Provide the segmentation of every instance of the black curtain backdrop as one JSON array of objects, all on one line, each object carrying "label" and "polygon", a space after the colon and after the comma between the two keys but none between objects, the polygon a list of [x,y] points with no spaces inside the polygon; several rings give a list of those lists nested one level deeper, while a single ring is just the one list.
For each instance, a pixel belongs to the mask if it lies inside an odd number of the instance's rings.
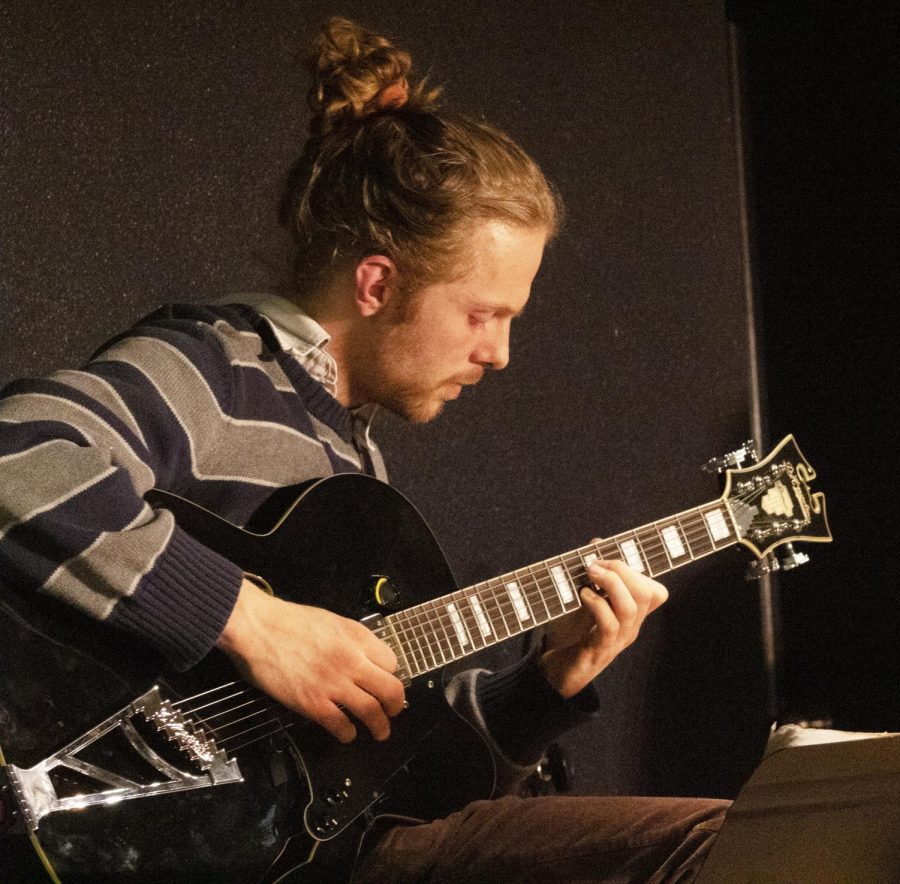
[{"label": "black curtain backdrop", "polygon": [[900,547],[897,528],[900,523],[897,326],[894,303],[898,288],[897,237],[900,221],[896,118],[900,11],[896,4],[789,4],[777,13],[752,3],[736,3],[731,11],[742,35],[757,285],[765,334],[763,354],[768,382],[772,436],[791,428],[815,445],[823,487],[828,490],[834,545],[783,582],[781,594],[782,647],[779,698],[782,716],[824,722],[849,730],[900,730]]},{"label": "black curtain backdrop", "polygon": [[[421,72],[446,87],[446,102],[498,123],[530,150],[562,192],[569,208],[566,229],[547,255],[528,310],[514,331],[512,365],[425,428],[411,429],[386,416],[379,429],[396,484],[414,500],[432,524],[463,584],[472,582],[713,499],[720,487],[698,467],[751,436],[751,311],[741,225],[741,182],[729,26],[722,4],[714,2],[457,3],[347,0],[339,11],[403,40]],[[303,77],[294,55],[335,7],[325,2],[80,3],[0,5],[0,102],[3,346],[0,350],[0,381],[80,363],[106,338],[162,301],[207,299],[266,285],[267,272],[251,257],[269,241],[280,182],[304,138]],[[672,601],[647,625],[644,636],[598,682],[603,708],[597,720],[565,739],[579,791],[732,795],[756,763],[768,723],[758,593],[743,580],[744,559],[733,549],[669,576]],[[808,456],[816,462],[819,442],[800,439]],[[515,649],[496,652],[489,663],[508,658]]]}]

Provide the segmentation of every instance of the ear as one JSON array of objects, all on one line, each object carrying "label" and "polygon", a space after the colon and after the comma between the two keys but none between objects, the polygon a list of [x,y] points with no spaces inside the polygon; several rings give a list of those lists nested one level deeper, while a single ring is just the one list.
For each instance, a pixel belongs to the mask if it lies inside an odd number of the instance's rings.
[{"label": "ear", "polygon": [[382,255],[373,255],[363,259],[356,265],[355,276],[356,286],[355,305],[362,316],[372,316],[383,308],[396,288],[398,272],[396,265],[390,258]]}]

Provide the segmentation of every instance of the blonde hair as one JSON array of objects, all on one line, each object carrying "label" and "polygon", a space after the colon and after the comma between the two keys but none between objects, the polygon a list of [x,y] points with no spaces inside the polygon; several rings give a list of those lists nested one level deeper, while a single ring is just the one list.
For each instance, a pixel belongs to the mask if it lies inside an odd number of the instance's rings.
[{"label": "blonde hair", "polygon": [[410,55],[383,38],[343,18],[332,18],[314,41],[308,65],[311,82],[307,98],[311,112],[309,137],[286,182],[279,215],[295,241],[291,285],[298,296],[314,288],[334,270],[372,254],[385,254],[396,263],[407,288],[449,278],[453,260],[466,253],[474,222],[497,221],[514,226],[545,229],[551,239],[560,224],[563,204],[535,162],[508,136],[490,124],[441,109],[437,102],[439,90],[427,88],[423,81],[409,87]]}]

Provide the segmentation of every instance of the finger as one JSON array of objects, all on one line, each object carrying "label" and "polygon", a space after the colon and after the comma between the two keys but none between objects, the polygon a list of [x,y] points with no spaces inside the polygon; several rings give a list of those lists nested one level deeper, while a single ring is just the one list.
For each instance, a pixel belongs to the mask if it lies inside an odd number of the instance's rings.
[{"label": "finger", "polygon": [[664,586],[644,573],[636,571],[624,562],[613,560],[607,565],[621,577],[632,592],[635,598],[642,604],[646,604],[649,609],[653,610],[667,599],[668,593]]},{"label": "finger", "polygon": [[355,685],[350,685],[344,690],[343,706],[366,726],[376,740],[382,741],[387,739],[390,734],[390,722],[379,700],[363,689]]},{"label": "finger", "polygon": [[317,707],[308,712],[308,716],[328,731],[342,743],[351,743],[357,735],[357,730],[353,723],[336,704],[329,701],[325,701]]},{"label": "finger", "polygon": [[393,674],[398,668],[398,660],[396,655],[387,643],[378,637],[370,630],[361,624],[354,624],[360,628],[354,638],[365,656],[384,671]]},{"label": "finger", "polygon": [[598,562],[593,562],[588,571],[588,575],[592,582],[604,591],[609,604],[619,621],[630,625],[639,615],[639,604],[622,578],[614,569]]},{"label": "finger", "polygon": [[400,713],[405,707],[405,690],[401,681],[393,675],[374,665],[369,665],[355,680],[357,685],[378,700],[387,715],[392,717]]},{"label": "finger", "polygon": [[605,567],[620,577],[625,584],[644,616],[653,611],[666,601],[668,597],[668,592],[664,586],[646,575],[635,570],[620,560],[611,560],[598,563],[601,567]]},{"label": "finger", "polygon": [[596,648],[615,640],[621,628],[621,623],[607,600],[591,588],[584,588],[581,592],[582,603],[585,610],[589,612],[597,628],[586,637],[586,643]]}]

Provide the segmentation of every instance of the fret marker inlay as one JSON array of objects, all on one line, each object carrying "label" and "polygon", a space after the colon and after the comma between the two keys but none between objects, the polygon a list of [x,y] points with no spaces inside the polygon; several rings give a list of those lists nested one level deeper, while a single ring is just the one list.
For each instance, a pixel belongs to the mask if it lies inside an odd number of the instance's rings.
[{"label": "fret marker inlay", "polygon": [[671,558],[676,559],[684,556],[686,551],[677,528],[673,524],[662,530],[662,535]]},{"label": "fret marker inlay", "polygon": [[492,630],[481,604],[477,596],[471,595],[468,599],[475,615],[479,628],[483,636],[487,637],[492,634]]},{"label": "fret marker inlay", "polygon": [[722,512],[719,508],[704,514],[713,540],[717,542],[726,539],[730,537],[730,530]]},{"label": "fret marker inlay", "polygon": [[531,617],[530,612],[521,593],[518,583],[513,581],[506,584],[506,588],[513,603],[518,619],[522,622],[528,621]]},{"label": "fret marker inlay", "polygon": [[628,540],[621,543],[620,547],[625,558],[626,563],[635,570],[641,572],[645,571],[644,561],[636,543],[634,540]]},{"label": "fret marker inlay", "polygon": [[464,648],[469,642],[469,638],[456,605],[450,602],[446,607],[449,614],[460,645]]},{"label": "fret marker inlay", "polygon": [[561,599],[563,605],[570,604],[575,598],[573,590],[566,573],[561,564],[550,568],[553,580]]}]

